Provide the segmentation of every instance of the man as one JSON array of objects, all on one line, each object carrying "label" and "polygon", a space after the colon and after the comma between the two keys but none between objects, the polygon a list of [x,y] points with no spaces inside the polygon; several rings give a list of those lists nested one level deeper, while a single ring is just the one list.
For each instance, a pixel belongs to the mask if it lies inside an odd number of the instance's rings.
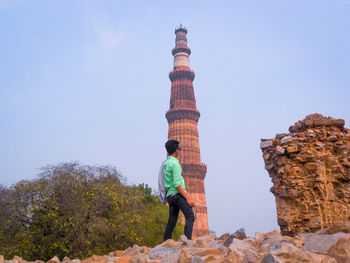
[{"label": "man", "polygon": [[184,233],[187,238],[191,240],[192,236],[193,224],[195,219],[192,207],[196,206],[187,193],[184,179],[182,175],[182,169],[178,159],[180,154],[181,148],[177,140],[168,140],[165,145],[168,154],[168,158],[164,165],[164,181],[167,191],[167,201],[169,205],[169,217],[164,236],[164,240],[171,239],[173,231],[176,225],[180,209],[184,215],[186,220],[184,229]]}]

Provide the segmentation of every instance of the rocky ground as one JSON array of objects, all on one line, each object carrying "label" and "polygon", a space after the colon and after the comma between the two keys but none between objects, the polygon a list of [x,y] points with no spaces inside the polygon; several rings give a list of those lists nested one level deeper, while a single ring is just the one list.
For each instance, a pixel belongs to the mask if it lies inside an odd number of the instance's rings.
[{"label": "rocky ground", "polygon": [[[321,263],[350,263],[350,223],[339,223],[314,233],[307,233],[301,234],[295,237],[283,236],[276,230],[264,234],[256,232],[255,237],[246,237],[243,229],[238,230],[233,234],[225,234],[218,238],[213,234],[200,237],[193,240],[188,240],[184,235],[177,241],[169,240],[153,248],[146,247],[134,246],[125,250],[118,250],[103,256],[93,256],[85,260],[76,259],[72,260],[65,257],[61,262],[56,256],[46,263],[176,263],[230,262],[235,263],[293,263],[308,262]],[[11,260],[4,260],[3,256],[0,256],[0,263],[28,263],[19,257],[15,257]],[[34,263],[43,263],[41,260]]]}]

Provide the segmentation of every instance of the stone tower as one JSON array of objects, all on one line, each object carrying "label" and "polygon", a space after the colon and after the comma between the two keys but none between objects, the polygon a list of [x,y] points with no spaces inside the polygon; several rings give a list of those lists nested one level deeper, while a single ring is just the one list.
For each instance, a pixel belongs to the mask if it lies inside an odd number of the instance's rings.
[{"label": "stone tower", "polygon": [[192,81],[194,80],[195,74],[190,68],[189,56],[191,51],[187,44],[187,29],[181,26],[175,30],[176,37],[175,46],[172,50],[172,54],[174,57],[173,69],[169,74],[171,82],[171,88],[170,109],[167,111],[166,116],[169,126],[168,139],[174,139],[179,141],[182,148],[180,159],[187,190],[195,203],[194,211],[196,219],[194,224],[193,233],[193,237],[204,235],[209,233],[208,224],[207,208],[205,194],[204,183],[204,179],[206,175],[207,168],[205,164],[201,163],[199,141],[197,125],[200,115],[199,111],[196,108],[196,103]]}]

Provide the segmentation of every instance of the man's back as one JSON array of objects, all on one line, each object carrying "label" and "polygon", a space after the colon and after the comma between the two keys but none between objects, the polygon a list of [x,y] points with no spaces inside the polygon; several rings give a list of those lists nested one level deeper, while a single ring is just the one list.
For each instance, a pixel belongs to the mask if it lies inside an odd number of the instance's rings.
[{"label": "man's back", "polygon": [[172,156],[169,156],[164,165],[164,179],[165,185],[167,189],[167,196],[169,196],[173,194],[178,193],[178,190],[176,189],[180,184],[186,193],[186,189],[184,179],[182,176],[182,169],[178,159]]}]

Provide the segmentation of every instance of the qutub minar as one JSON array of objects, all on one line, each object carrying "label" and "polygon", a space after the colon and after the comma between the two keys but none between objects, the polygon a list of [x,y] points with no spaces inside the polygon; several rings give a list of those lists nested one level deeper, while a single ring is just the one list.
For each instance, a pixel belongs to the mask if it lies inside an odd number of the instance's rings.
[{"label": "qutub minar", "polygon": [[175,31],[176,36],[175,47],[171,50],[174,57],[173,69],[169,74],[171,82],[171,89],[170,108],[166,113],[166,118],[169,124],[168,139],[174,139],[179,141],[182,149],[179,161],[181,164],[187,190],[195,204],[194,211],[196,219],[194,224],[193,233],[194,238],[209,233],[207,209],[205,194],[204,181],[206,175],[207,167],[204,163],[201,163],[199,141],[197,125],[200,116],[200,112],[196,108],[196,103],[192,81],[194,80],[195,74],[190,67],[189,57],[191,50],[187,45],[187,29],[181,25]]}]

